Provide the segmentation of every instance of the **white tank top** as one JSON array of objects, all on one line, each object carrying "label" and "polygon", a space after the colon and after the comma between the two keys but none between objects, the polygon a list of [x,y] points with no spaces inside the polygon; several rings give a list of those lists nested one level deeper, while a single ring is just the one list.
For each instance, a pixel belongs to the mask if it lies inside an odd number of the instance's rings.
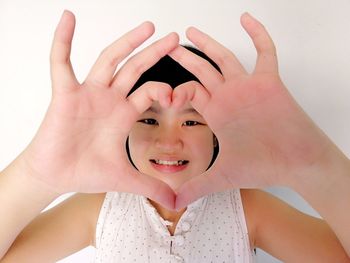
[{"label": "white tank top", "polygon": [[147,198],[129,193],[121,193],[113,192],[107,193],[101,209],[96,229],[96,255],[94,263],[131,262],[144,262],[158,263],[171,262],[204,263],[210,262],[243,263],[254,262],[254,255],[250,248],[246,223],[239,189],[209,195],[200,199],[189,205],[178,222],[173,237],[166,227],[172,222],[164,220],[150,203]]}]

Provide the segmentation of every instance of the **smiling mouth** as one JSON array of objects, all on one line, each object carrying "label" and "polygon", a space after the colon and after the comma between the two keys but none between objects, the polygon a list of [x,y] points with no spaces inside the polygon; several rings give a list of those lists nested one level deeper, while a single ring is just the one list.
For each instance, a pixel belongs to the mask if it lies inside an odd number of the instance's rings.
[{"label": "smiling mouth", "polygon": [[150,158],[150,162],[160,165],[175,166],[179,166],[184,165],[190,162],[187,160],[168,161],[168,160],[151,159]]}]

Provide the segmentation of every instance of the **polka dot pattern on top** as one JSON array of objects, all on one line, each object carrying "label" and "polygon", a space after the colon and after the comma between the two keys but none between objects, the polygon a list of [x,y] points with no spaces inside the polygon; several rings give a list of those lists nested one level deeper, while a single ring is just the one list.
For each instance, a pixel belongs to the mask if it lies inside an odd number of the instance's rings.
[{"label": "polka dot pattern on top", "polygon": [[95,263],[138,262],[142,263],[149,262],[155,263],[172,262],[205,263],[209,262],[244,263],[254,262],[254,257],[249,245],[249,240],[240,193],[238,189],[213,194],[203,197],[189,205],[177,224],[174,235],[172,237],[167,227],[171,222],[164,220],[146,198],[135,194],[113,192],[107,193],[101,209],[96,229],[96,252]]}]

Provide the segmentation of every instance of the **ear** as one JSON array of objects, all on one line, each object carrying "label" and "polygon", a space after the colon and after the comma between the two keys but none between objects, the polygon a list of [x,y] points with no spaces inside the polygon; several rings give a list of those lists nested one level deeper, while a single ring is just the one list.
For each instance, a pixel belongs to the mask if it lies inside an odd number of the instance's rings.
[{"label": "ear", "polygon": [[218,145],[218,141],[216,136],[215,135],[214,133],[213,136],[213,143],[214,147],[217,147]]}]

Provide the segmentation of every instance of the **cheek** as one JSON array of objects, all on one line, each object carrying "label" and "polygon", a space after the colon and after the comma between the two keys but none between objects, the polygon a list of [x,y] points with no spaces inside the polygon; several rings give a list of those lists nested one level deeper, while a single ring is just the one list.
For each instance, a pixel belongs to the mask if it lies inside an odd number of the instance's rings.
[{"label": "cheek", "polygon": [[205,167],[205,169],[207,168],[211,161],[213,156],[214,150],[213,138],[213,134],[212,133],[208,134],[206,133],[202,133],[204,134],[197,134],[196,136],[192,136],[192,140],[191,143],[194,155],[197,156],[201,156],[200,161],[201,166]]},{"label": "cheek", "polygon": [[136,166],[138,164],[142,161],[142,157],[144,157],[152,142],[152,138],[141,131],[134,131],[129,133],[129,148],[130,156]]}]

